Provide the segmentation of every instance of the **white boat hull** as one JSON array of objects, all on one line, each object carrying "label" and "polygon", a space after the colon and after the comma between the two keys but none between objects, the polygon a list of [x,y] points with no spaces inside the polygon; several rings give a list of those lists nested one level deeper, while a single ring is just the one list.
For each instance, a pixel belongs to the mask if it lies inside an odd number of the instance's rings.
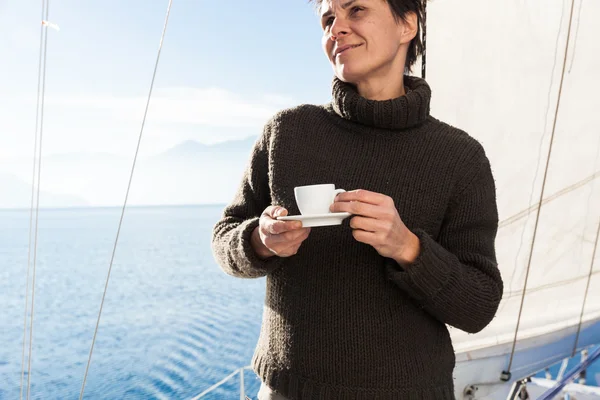
[{"label": "white boat hull", "polygon": [[[457,399],[486,400],[505,400],[509,396],[511,388],[514,382],[527,378],[548,367],[572,355],[577,331],[577,327],[572,327],[517,342],[511,370],[511,378],[505,382],[500,379],[502,373],[507,367],[509,362],[512,343],[506,343],[495,346],[473,351],[456,352],[456,366],[454,374],[455,382],[455,395]],[[579,338],[578,351],[590,346],[600,343],[600,318],[583,324]]]}]

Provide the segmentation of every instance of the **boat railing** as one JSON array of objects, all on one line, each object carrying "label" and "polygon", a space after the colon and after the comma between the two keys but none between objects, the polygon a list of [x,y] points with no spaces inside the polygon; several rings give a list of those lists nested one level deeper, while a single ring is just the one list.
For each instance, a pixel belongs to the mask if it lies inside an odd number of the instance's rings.
[{"label": "boat railing", "polygon": [[246,366],[236,370],[198,395],[191,400],[197,400],[202,398],[215,390],[219,387],[224,384],[237,375],[239,375],[240,387],[240,400],[245,400],[246,398],[244,376],[244,371],[248,370],[252,370],[252,366]]}]

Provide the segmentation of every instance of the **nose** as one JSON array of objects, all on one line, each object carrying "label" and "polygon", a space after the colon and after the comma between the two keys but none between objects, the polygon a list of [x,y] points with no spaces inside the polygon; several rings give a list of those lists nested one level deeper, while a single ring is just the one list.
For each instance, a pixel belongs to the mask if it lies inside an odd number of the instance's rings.
[{"label": "nose", "polygon": [[331,40],[334,41],[341,37],[347,36],[349,34],[350,30],[349,26],[346,20],[342,18],[336,17],[333,22],[330,30],[331,34]]}]

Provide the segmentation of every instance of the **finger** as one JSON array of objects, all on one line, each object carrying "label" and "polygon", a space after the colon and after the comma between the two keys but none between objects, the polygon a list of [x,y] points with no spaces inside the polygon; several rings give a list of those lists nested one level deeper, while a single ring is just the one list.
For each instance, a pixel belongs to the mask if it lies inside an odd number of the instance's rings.
[{"label": "finger", "polygon": [[273,219],[275,219],[280,216],[285,216],[288,214],[288,210],[283,207],[279,206],[268,206],[263,213],[263,215],[265,215]]},{"label": "finger", "polygon": [[343,192],[337,195],[334,202],[344,202],[357,201],[361,202],[375,205],[379,205],[384,204],[390,200],[388,196],[378,193],[362,189],[358,189],[358,190]]},{"label": "finger", "polygon": [[359,215],[372,218],[378,218],[383,216],[385,212],[381,206],[374,205],[358,201],[336,201],[331,205],[330,210],[335,213],[342,212],[348,212],[354,215]]},{"label": "finger", "polygon": [[367,244],[371,244],[375,243],[376,235],[375,233],[361,230],[353,230],[352,234],[355,239],[360,242]]},{"label": "finger", "polygon": [[310,228],[306,228],[291,232],[287,232],[283,234],[270,236],[265,239],[266,243],[265,243],[268,247],[273,248],[278,251],[281,251],[289,248],[290,247],[297,246],[305,240],[308,236],[310,232]]},{"label": "finger", "polygon": [[350,226],[352,229],[361,230],[369,232],[377,232],[383,230],[383,222],[377,219],[358,216],[359,217],[353,217],[350,221]]},{"label": "finger", "polygon": [[308,238],[310,232],[310,228],[307,229],[302,235],[291,242],[286,246],[279,250],[279,254],[282,256],[291,256],[296,254],[304,241]]},{"label": "finger", "polygon": [[303,229],[299,229],[292,231],[286,232],[281,235],[284,239],[285,242],[294,243],[299,239],[302,238],[303,241],[307,237],[310,232],[310,228],[301,228]]},{"label": "finger", "polygon": [[283,233],[291,231],[298,230],[302,228],[302,223],[299,221],[285,221],[271,220],[267,220],[264,224],[264,229],[266,233],[273,235],[279,235]]}]

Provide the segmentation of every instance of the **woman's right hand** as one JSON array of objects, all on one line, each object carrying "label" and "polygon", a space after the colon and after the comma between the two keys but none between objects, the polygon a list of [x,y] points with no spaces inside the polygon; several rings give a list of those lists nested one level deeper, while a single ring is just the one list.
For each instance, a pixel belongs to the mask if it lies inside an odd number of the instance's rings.
[{"label": "woman's right hand", "polygon": [[309,228],[302,228],[302,223],[299,221],[280,221],[275,218],[281,216],[285,216],[289,213],[285,208],[276,206],[269,206],[262,214],[259,220],[259,226],[252,232],[251,242],[252,246],[259,257],[265,259],[273,256],[288,257],[296,255],[303,241],[307,239],[311,229]]}]

